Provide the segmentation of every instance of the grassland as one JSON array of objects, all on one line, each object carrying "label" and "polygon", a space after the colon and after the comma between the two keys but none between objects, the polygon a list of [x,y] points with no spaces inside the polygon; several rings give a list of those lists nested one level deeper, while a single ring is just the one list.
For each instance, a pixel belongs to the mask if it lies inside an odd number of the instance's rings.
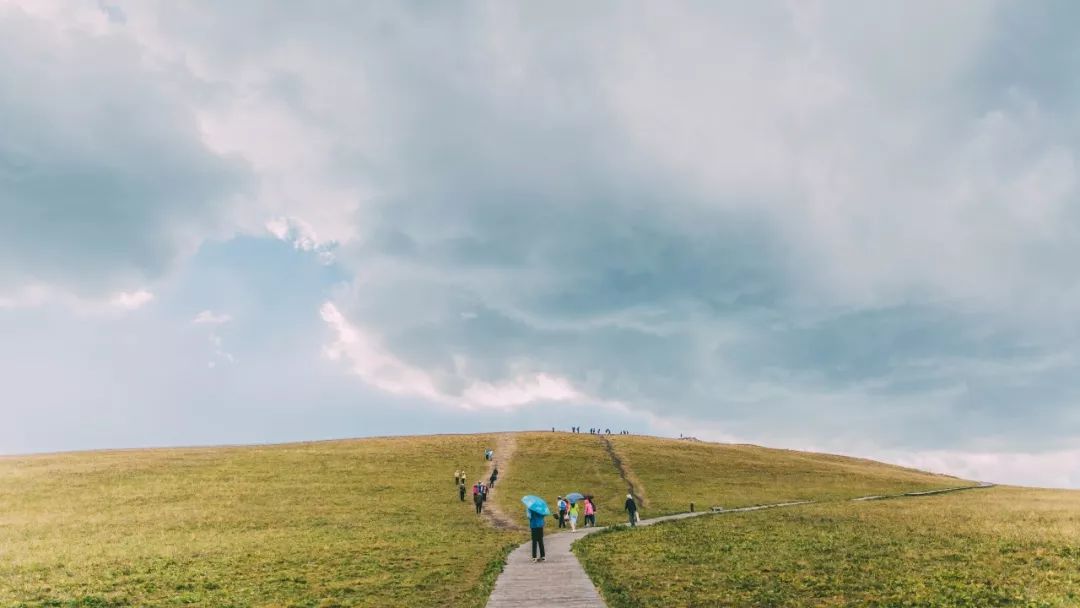
[{"label": "grassland", "polygon": [[493,441],[484,435],[363,440],[244,448],[178,449],[61,454],[0,459],[0,606],[53,606],[483,606],[505,552],[522,540],[512,533],[492,529],[477,519],[470,504],[459,502],[452,483],[453,468],[460,463],[479,473],[483,467],[482,450]]},{"label": "grassland", "polygon": [[[552,433],[520,433],[516,435],[516,450],[511,465],[512,474],[503,482],[499,482],[497,492],[493,497],[507,514],[524,520],[523,509],[519,501],[523,495],[532,494],[545,498],[554,509],[556,497],[575,491],[594,495],[598,506],[597,523],[602,526],[614,520],[621,520],[621,511],[627,488],[613,465],[601,439],[597,436],[586,434]],[[583,514],[579,524],[583,523]]]},{"label": "grassland", "polygon": [[994,488],[938,496],[855,503],[845,501],[742,514],[718,515],[596,535],[576,544],[575,550],[613,608],[648,606],[780,606],[983,607],[996,606],[1059,607],[1080,605],[1080,492]]},{"label": "grassland", "polygon": [[687,511],[692,501],[700,511],[714,505],[730,507],[809,499],[823,500],[899,493],[916,490],[969,485],[966,481],[867,460],[824,454],[764,448],[755,446],[707,443],[634,436],[612,436],[610,440],[620,458],[641,482],[647,500],[642,517]]}]

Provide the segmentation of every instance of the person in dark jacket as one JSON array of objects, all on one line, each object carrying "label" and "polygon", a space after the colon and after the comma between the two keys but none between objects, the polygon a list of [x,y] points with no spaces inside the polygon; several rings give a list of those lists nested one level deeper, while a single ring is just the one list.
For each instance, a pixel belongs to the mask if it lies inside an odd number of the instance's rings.
[{"label": "person in dark jacket", "polygon": [[[545,561],[545,552],[543,536],[545,520],[545,516],[537,513],[531,510],[526,510],[526,515],[529,520],[531,536],[531,545],[532,557],[534,562],[541,562]],[[539,548],[539,557],[536,556]]]},{"label": "person in dark jacket", "polygon": [[464,480],[460,480],[458,484],[459,496],[460,501],[464,502],[466,491],[466,484]]},{"label": "person in dark jacket", "polygon": [[479,480],[473,487],[473,499],[477,515],[482,512],[484,498],[482,492],[483,483]]},{"label": "person in dark jacket", "polygon": [[628,514],[629,522],[632,527],[636,527],[637,515],[637,506],[631,494],[627,494],[625,504],[625,510]]},{"label": "person in dark jacket", "polygon": [[558,520],[558,528],[566,528],[566,523],[567,511],[569,506],[568,502],[560,495],[557,500]]}]

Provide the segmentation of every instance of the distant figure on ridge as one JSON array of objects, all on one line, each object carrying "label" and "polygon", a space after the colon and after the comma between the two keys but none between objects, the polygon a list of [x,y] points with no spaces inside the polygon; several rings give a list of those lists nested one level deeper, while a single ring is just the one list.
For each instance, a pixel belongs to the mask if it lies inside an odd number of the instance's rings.
[{"label": "distant figure on ridge", "polygon": [[627,494],[624,508],[629,517],[629,522],[632,527],[636,527],[637,519],[637,506],[632,495],[631,494]]}]

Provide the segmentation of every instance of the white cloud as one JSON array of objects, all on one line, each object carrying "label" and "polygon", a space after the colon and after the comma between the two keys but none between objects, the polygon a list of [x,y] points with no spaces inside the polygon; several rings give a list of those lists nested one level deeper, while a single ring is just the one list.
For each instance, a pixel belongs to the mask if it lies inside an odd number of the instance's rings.
[{"label": "white cloud", "polygon": [[1080,450],[1073,449],[1042,452],[974,452],[938,450],[901,454],[883,454],[882,459],[904,466],[954,475],[966,479],[996,483],[1043,487],[1080,488]]},{"label": "white cloud", "polygon": [[265,224],[266,229],[277,239],[291,243],[295,249],[300,251],[315,252],[323,263],[328,264],[334,262],[334,250],[337,246],[336,241],[324,241],[320,239],[313,226],[304,220],[293,217],[279,217],[268,220]]},{"label": "white cloud", "polygon": [[230,315],[216,313],[210,310],[203,310],[194,317],[191,322],[192,324],[201,325],[219,325],[231,322],[232,318]]},{"label": "white cloud", "polygon": [[[537,402],[569,401],[597,403],[601,401],[578,391],[567,379],[544,373],[524,372],[507,381],[489,382],[470,377],[466,372],[467,364],[461,357],[455,358],[453,378],[437,379],[432,373],[406,363],[385,349],[373,335],[351,324],[332,302],[326,302],[321,309],[321,316],[335,334],[335,339],[325,350],[330,360],[346,360],[352,371],[370,385],[392,394],[421,397],[437,403],[460,406],[467,409],[479,408],[509,409]],[[455,385],[462,387],[456,391],[443,387]]]},{"label": "white cloud", "polygon": [[154,294],[146,290],[140,289],[140,290],[129,292],[120,292],[113,295],[109,301],[112,306],[125,310],[135,310],[144,306],[154,300]]}]

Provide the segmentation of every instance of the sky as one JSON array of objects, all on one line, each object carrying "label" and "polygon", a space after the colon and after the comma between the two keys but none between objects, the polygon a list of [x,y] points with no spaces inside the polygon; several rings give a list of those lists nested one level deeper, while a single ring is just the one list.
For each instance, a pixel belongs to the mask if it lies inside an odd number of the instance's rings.
[{"label": "sky", "polygon": [[852,454],[993,482],[1080,489],[1080,179],[1080,44],[1072,2],[488,2],[220,2],[0,0],[0,417],[0,453],[153,446],[257,443],[360,436],[580,426]]}]

